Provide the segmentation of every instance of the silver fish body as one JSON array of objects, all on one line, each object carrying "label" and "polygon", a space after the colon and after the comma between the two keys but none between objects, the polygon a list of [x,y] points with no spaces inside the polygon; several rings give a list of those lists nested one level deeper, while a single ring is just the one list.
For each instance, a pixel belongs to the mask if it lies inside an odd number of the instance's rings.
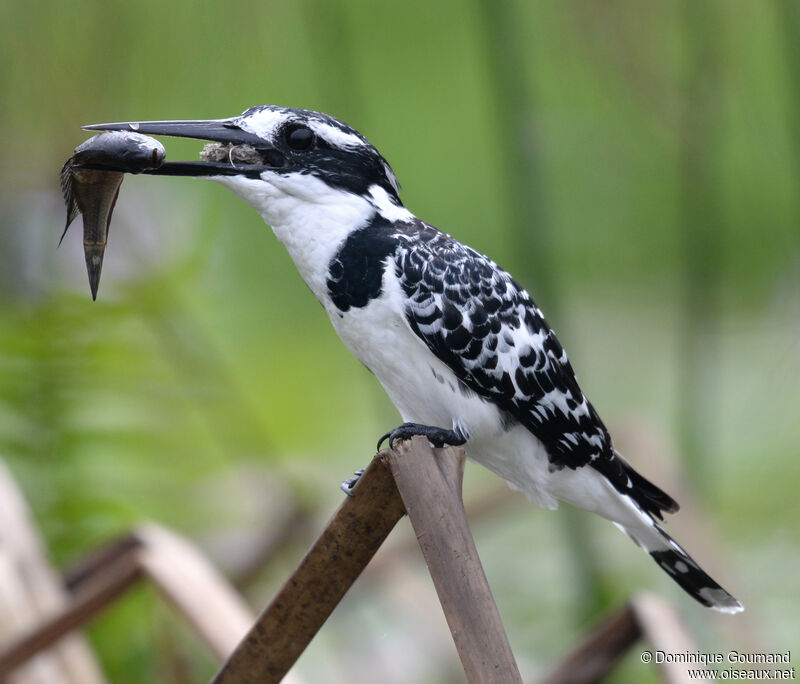
[{"label": "silver fish body", "polygon": [[158,168],[163,164],[166,154],[160,142],[147,136],[132,132],[120,132],[114,131],[94,136],[78,146],[62,168],[61,185],[67,208],[67,218],[61,241],[78,213],[83,215],[83,238],[86,263],[92,298],[96,298],[112,213],[118,196],[124,173],[138,173]]}]

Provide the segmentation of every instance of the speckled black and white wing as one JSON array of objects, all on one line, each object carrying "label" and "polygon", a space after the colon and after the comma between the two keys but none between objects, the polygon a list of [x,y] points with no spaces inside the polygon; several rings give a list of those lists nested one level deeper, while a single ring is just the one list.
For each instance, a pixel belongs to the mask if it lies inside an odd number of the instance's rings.
[{"label": "speckled black and white wing", "polygon": [[459,380],[481,397],[496,404],[510,423],[521,423],[543,443],[552,469],[591,467],[603,474],[619,492],[627,494],[644,510],[661,518],[661,512],[678,510],[675,501],[636,472],[614,451],[607,429],[580,388],[564,349],[527,292],[491,260],[421,221],[406,231],[396,231],[395,271],[406,298],[406,315],[409,325],[435,355],[451,369]]}]

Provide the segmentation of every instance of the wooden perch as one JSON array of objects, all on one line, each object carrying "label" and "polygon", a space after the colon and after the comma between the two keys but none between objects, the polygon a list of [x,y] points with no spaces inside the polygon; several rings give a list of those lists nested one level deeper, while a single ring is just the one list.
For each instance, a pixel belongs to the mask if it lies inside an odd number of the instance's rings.
[{"label": "wooden perch", "polygon": [[345,500],[325,530],[213,680],[211,684],[276,684],[281,681],[404,513],[408,513],[429,568],[469,682],[475,684],[522,682],[468,527],[461,498],[464,452],[450,448],[434,452],[423,437],[400,444],[397,450],[378,453],[353,490],[354,496]]},{"label": "wooden perch", "polygon": [[463,450],[449,448],[433,452],[427,440],[419,437],[401,444],[387,455],[397,485],[427,564],[467,677],[467,682],[509,684],[522,681],[498,611],[481,564],[465,515],[462,498],[462,482],[465,459]]}]

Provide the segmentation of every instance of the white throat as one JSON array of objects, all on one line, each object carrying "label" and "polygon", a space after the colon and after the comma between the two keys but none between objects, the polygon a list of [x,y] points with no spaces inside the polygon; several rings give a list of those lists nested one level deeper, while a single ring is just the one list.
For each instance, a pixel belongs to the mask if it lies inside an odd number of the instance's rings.
[{"label": "white throat", "polygon": [[346,191],[333,188],[312,175],[299,173],[283,174],[265,171],[259,179],[230,176],[213,177],[213,180],[229,188],[258,211],[277,237],[286,247],[304,280],[322,303],[327,304],[327,276],[329,263],[350,233],[364,226],[378,209],[373,201]]}]

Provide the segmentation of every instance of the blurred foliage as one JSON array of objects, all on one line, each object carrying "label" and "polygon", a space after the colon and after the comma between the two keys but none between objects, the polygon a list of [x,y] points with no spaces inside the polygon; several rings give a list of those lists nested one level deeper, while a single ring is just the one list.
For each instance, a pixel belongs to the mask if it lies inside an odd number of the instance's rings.
[{"label": "blurred foliage", "polygon": [[[20,479],[59,567],[141,519],[154,518],[199,540],[266,525],[259,494],[245,484],[253,467],[326,517],[338,498],[337,482],[368,460],[374,440],[398,418],[370,375],[344,350],[283,250],[255,213],[219,186],[183,179],[128,177],[117,206],[98,302],[90,302],[77,223],[56,251],[64,214],[57,182],[59,167],[85,136],[78,126],[102,121],[224,117],[263,101],[329,111],[360,129],[389,158],[403,185],[403,200],[415,213],[510,267],[553,320],[590,397],[612,427],[621,450],[655,480],[660,473],[702,500],[674,519],[679,538],[706,517],[693,549],[748,606],[747,616],[734,622],[700,611],[608,524],[587,517],[585,534],[607,606],[646,586],[678,601],[706,648],[753,646],[785,651],[800,627],[791,597],[798,593],[798,461],[800,390],[800,193],[800,87],[797,58],[800,12],[792,1],[514,2],[484,2],[228,2],[0,2],[0,121],[4,150],[0,181],[0,453]],[[529,678],[566,650],[586,624],[576,565],[556,516],[518,505],[498,519],[476,524],[476,538],[522,668]],[[418,670],[393,672],[398,681],[460,681],[450,651],[439,655],[409,637],[417,628],[374,586],[355,588],[300,662],[312,681],[375,681],[352,669],[353,654],[367,651],[383,675],[420,648]],[[96,622],[89,633],[113,682],[202,681],[215,666],[151,591],[139,590]],[[262,606],[300,551],[294,548],[253,592],[253,605]],[[688,393],[693,393],[691,416],[700,416],[685,463],[677,456]],[[166,141],[170,159],[197,158],[196,142]],[[626,450],[631,432],[667,446],[659,452]],[[466,483],[475,492],[491,487],[496,479],[473,467]],[[650,674],[631,658],[616,678],[638,682]],[[696,158],[703,175],[693,178],[686,159]],[[434,601],[429,588],[410,602]]]}]

